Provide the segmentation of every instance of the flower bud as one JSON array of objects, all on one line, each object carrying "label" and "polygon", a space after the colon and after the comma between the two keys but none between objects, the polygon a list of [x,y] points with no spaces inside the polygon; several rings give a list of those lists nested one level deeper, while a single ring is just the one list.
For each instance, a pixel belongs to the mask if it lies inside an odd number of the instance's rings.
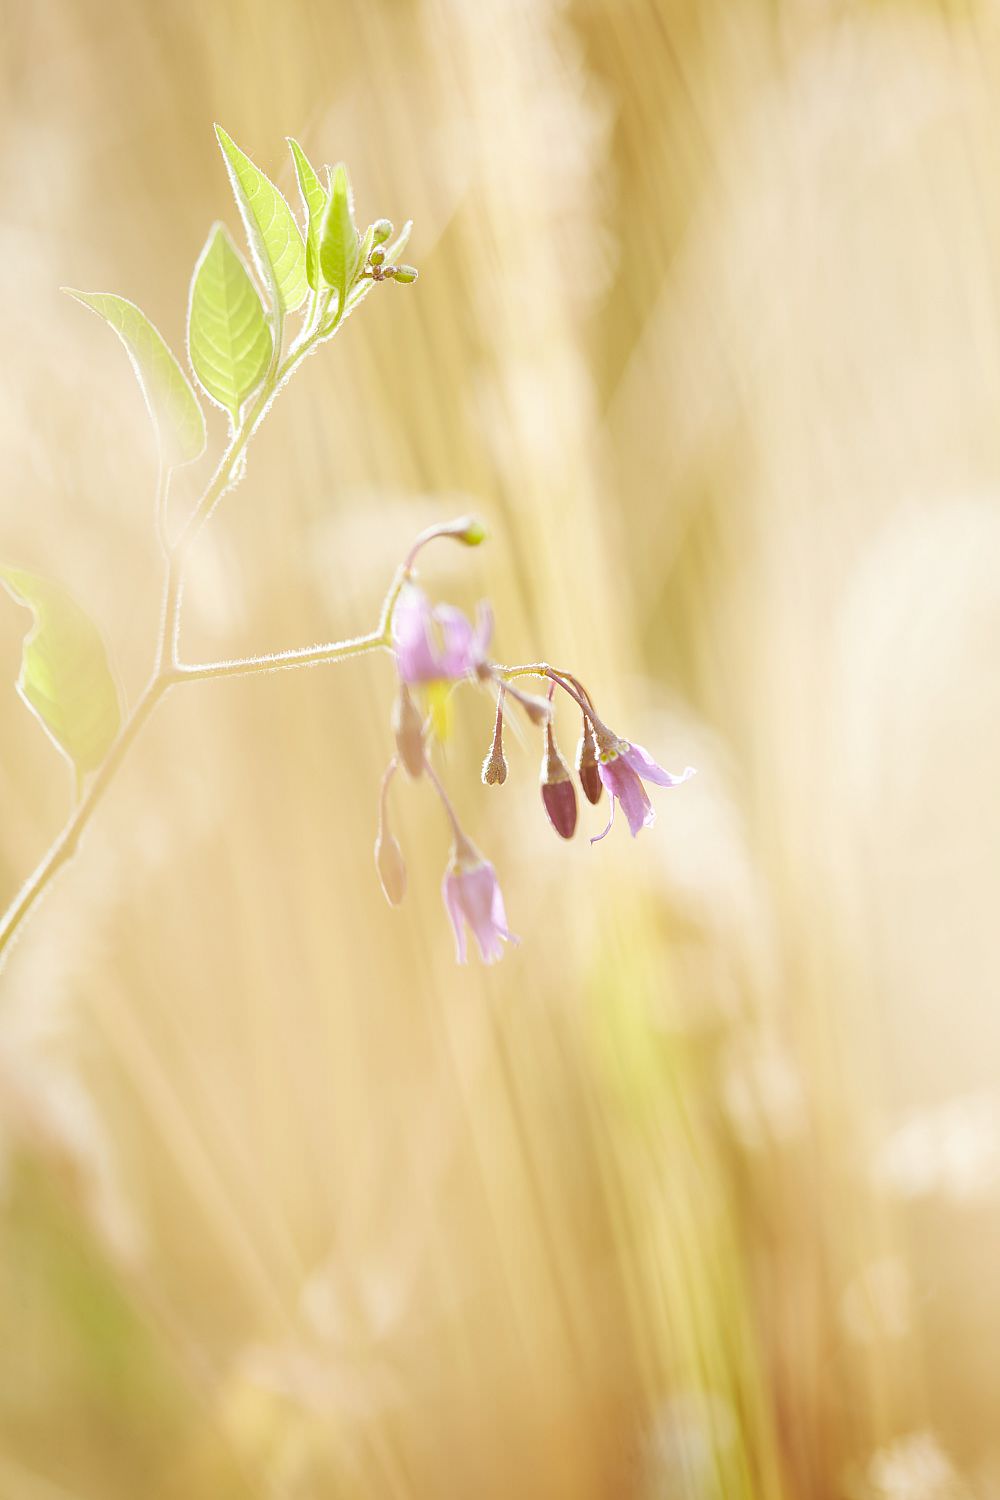
[{"label": "flower bud", "polygon": [[463,544],[470,547],[478,546],[484,542],[488,535],[486,528],[480,520],[473,516],[466,516],[455,522],[447,534]]},{"label": "flower bud", "polygon": [[507,777],[508,769],[504,754],[502,741],[504,689],[501,685],[498,701],[494,735],[490,751],[483,764],[482,771],[482,781],[488,785],[502,785]]},{"label": "flower bud", "polygon": [[374,246],[379,246],[385,243],[391,237],[393,230],[392,222],[385,218],[381,218],[371,226],[373,242]]},{"label": "flower bud", "polygon": [[424,764],[424,728],[422,716],[405,683],[401,683],[393,708],[391,724],[400,761],[411,778],[416,778],[421,775]]},{"label": "flower bud", "polygon": [[556,746],[551,725],[547,725],[546,746],[542,761],[541,776],[541,791],[543,803],[550,822],[557,833],[564,839],[570,839],[573,835],[577,821],[577,799],[569,769]]},{"label": "flower bud", "polygon": [[419,276],[416,267],[404,264],[391,268],[390,275],[398,282],[408,284],[415,282]]},{"label": "flower bud", "polygon": [[462,531],[454,533],[457,539],[467,546],[478,546],[486,540],[488,533],[483,523],[474,517],[469,517]]},{"label": "flower bud", "polygon": [[577,750],[576,765],[581,785],[585,795],[590,803],[595,805],[600,801],[602,793],[602,783],[599,772],[597,748],[592,725],[589,718],[583,717],[583,732]]},{"label": "flower bud", "polygon": [[372,249],[368,257],[369,264],[374,267],[378,267],[382,265],[385,259],[386,251],[382,248],[377,247]]},{"label": "flower bud", "polygon": [[515,687],[512,683],[508,682],[506,688],[523,710],[532,724],[539,727],[548,725],[551,717],[551,708],[549,702],[536,696],[525,692]]},{"label": "flower bud", "polygon": [[399,844],[391,832],[380,827],[376,840],[374,850],[376,867],[383,892],[390,905],[397,906],[401,903],[405,894],[407,877],[405,864]]}]

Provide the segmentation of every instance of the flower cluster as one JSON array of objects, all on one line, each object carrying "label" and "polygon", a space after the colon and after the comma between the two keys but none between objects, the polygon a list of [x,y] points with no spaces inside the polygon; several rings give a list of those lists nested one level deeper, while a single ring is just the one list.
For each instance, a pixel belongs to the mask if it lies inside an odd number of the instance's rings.
[{"label": "flower cluster", "polygon": [[[478,682],[496,691],[496,715],[492,742],[481,772],[485,785],[503,785],[509,772],[502,745],[506,700],[509,696],[544,735],[540,782],[542,804],[551,826],[564,840],[574,836],[578,812],[575,779],[555,740],[551,703],[557,687],[574,702],[583,720],[575,763],[576,778],[588,802],[596,805],[607,791],[610,811],[606,828],[590,840],[595,844],[609,833],[619,803],[633,835],[653,824],[656,815],[644,783],[665,787],[678,786],[696,774],[690,766],[679,776],[665,771],[644,748],[615,734],[597,714],[592,697],[576,677],[542,662],[503,667],[488,657],[493,629],[492,609],[486,604],[479,605],[474,625],[457,607],[432,603],[412,579],[416,551],[435,536],[450,536],[474,546],[485,536],[478,523],[465,519],[423,534],[406,561],[390,614],[391,643],[398,675],[398,689],[391,721],[397,749],[383,777],[375,852],[377,869],[385,896],[395,906],[404,897],[406,878],[402,852],[388,825],[387,794],[393,776],[400,767],[413,779],[425,774],[437,790],[451,827],[454,845],[443,882],[443,899],[454,929],[458,962],[466,962],[468,927],[486,963],[500,959],[504,943],[518,941],[510,931],[495,869],[465,834],[427,752],[432,726],[424,708],[462,681]],[[545,698],[525,692],[517,681],[530,676],[548,681]]]}]

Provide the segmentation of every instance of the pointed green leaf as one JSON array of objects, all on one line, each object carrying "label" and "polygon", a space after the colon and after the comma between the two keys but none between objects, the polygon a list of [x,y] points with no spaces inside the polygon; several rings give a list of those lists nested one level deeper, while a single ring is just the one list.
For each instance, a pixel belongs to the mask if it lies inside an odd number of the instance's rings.
[{"label": "pointed green leaf", "polygon": [[359,238],[354,221],[352,194],[346,166],[340,162],[331,174],[329,197],[320,228],[319,253],[321,274],[326,285],[337,291],[339,304],[343,304],[353,280],[358,262]]},{"label": "pointed green leaf", "polygon": [[117,735],[121,720],[117,688],[99,630],[59,583],[19,569],[0,568],[0,578],[14,599],[32,610],[36,622],[24,640],[21,670],[17,685],[20,694],[58,747],[83,774],[100,765]]},{"label": "pointed green leaf", "polygon": [[291,209],[282,194],[236,145],[218,124],[216,132],[245,227],[254,261],[263,280],[277,296],[282,311],[293,312],[300,306],[308,294],[303,240]]},{"label": "pointed green leaf", "polygon": [[292,154],[297,174],[299,188],[307,221],[306,246],[306,273],[309,286],[315,291],[318,283],[318,247],[320,226],[327,202],[327,195],[317,174],[295,138],[287,137]]},{"label": "pointed green leaf", "polygon": [[188,345],[191,364],[200,383],[211,399],[227,409],[237,421],[241,405],[265,379],[273,349],[272,334],[257,289],[224,224],[214,225],[197,264],[192,283],[188,322]]},{"label": "pointed green leaf", "polygon": [[103,317],[117,333],[126,349],[138,380],[157,435],[162,460],[168,467],[193,461],[204,451],[206,440],[204,415],[191,385],[181,367],[158,331],[135,304],[122,297],[108,293],[87,293],[66,287],[64,291]]}]

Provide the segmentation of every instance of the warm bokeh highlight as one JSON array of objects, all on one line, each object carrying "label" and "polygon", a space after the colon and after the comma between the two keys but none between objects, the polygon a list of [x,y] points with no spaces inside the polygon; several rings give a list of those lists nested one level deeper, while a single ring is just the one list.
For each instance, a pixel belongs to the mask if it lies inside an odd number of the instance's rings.
[{"label": "warm bokeh highlight", "polygon": [[[509,740],[506,786],[479,784],[493,711],[473,690],[461,696],[446,772],[471,831],[498,866],[518,947],[494,969],[457,968],[439,891],[448,835],[428,787],[394,797],[411,887],[398,913],[384,903],[371,866],[378,784],[389,749],[390,660],[186,688],[164,704],[0,979],[0,1495],[5,1500],[512,1500],[987,1500],[1000,1494],[1000,1203],[997,969],[1000,711],[1000,13],[986,0],[293,0],[6,1],[2,25],[2,556],[62,578],[102,624],[133,696],[150,664],[159,598],[149,426],[120,345],[58,286],[115,290],[136,300],[180,349],[190,270],[214,218],[239,228],[211,124],[219,119],[294,198],[288,132],[317,159],[349,161],[362,215],[413,216],[417,287],[378,289],[331,347],[306,364],[253,445],[248,476],[204,534],[189,584],[185,652],[193,658],[290,647],[370,628],[396,560],[423,524],[471,509],[487,518],[490,546],[428,554],[424,584],[464,606],[492,597],[502,658],[564,661],[587,680],[605,716],[695,782],[659,795],[655,831],[562,845],[541,816],[536,739]],[[0,596],[0,901],[12,895],[65,816],[70,776],[14,693],[24,615]],[[181,507],[208,458],[174,490]]]}]

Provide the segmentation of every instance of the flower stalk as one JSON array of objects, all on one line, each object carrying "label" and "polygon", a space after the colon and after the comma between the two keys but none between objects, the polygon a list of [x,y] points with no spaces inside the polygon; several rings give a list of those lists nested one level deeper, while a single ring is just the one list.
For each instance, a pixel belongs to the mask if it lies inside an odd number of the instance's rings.
[{"label": "flower stalk", "polygon": [[[27,700],[76,768],[76,803],[68,820],[0,920],[0,968],[22,926],[76,850],[102,798],[152,714],[167,693],[184,684],[331,664],[380,650],[393,654],[398,685],[390,721],[395,747],[380,786],[374,858],[383,891],[393,906],[403,900],[407,878],[403,855],[388,821],[388,788],[400,766],[412,780],[426,773],[441,801],[453,837],[442,889],[460,961],[466,960],[466,932],[471,929],[484,962],[494,962],[512,941],[495,869],[466,835],[432,760],[433,742],[450,734],[450,695],[461,682],[497,688],[493,744],[481,771],[486,785],[502,785],[509,775],[501,738],[507,696],[544,735],[540,796],[550,823],[564,840],[574,834],[579,810],[573,775],[554,741],[553,700],[557,687],[572,699],[584,722],[575,768],[586,798],[594,804],[607,788],[612,810],[621,802],[633,836],[656,817],[643,783],[674,786],[695,773],[672,777],[640,747],[616,735],[597,714],[592,696],[575,675],[541,662],[502,667],[489,659],[494,617],[488,602],[479,603],[474,623],[457,607],[431,602],[413,580],[416,562],[429,543],[448,538],[470,548],[484,542],[486,530],[473,515],[429,526],[416,537],[393,576],[374,628],[361,635],[285,651],[199,663],[183,662],[180,651],[185,575],[192,549],[223,496],[242,480],[249,446],[279,392],[314,347],[334,334],[360,299],[381,281],[414,282],[417,271],[397,261],[409,235],[409,223],[391,245],[392,223],[380,218],[362,235],[355,224],[349,179],[343,162],[333,170],[324,193],[297,142],[291,143],[306,212],[305,237],[294,223],[281,225],[290,212],[282,196],[218,126],[217,135],[248,232],[255,263],[270,292],[268,312],[223,227],[216,225],[194,271],[188,317],[188,350],[192,370],[204,393],[230,413],[230,437],[207,485],[174,538],[169,534],[168,501],[173,464],[192,462],[205,450],[204,413],[186,376],[157,331],[134,304],[109,294],[72,293],[111,323],[128,348],[157,431],[159,450],[155,503],[156,533],[163,556],[162,602],[153,664],[147,684],[120,728],[118,696],[102,653],[111,702],[99,738],[60,738],[44,714],[48,681]],[[284,352],[285,314],[304,306],[303,322]],[[531,675],[547,681],[546,699],[525,691],[517,681]],[[227,322],[233,300],[246,310],[236,329]]]}]

